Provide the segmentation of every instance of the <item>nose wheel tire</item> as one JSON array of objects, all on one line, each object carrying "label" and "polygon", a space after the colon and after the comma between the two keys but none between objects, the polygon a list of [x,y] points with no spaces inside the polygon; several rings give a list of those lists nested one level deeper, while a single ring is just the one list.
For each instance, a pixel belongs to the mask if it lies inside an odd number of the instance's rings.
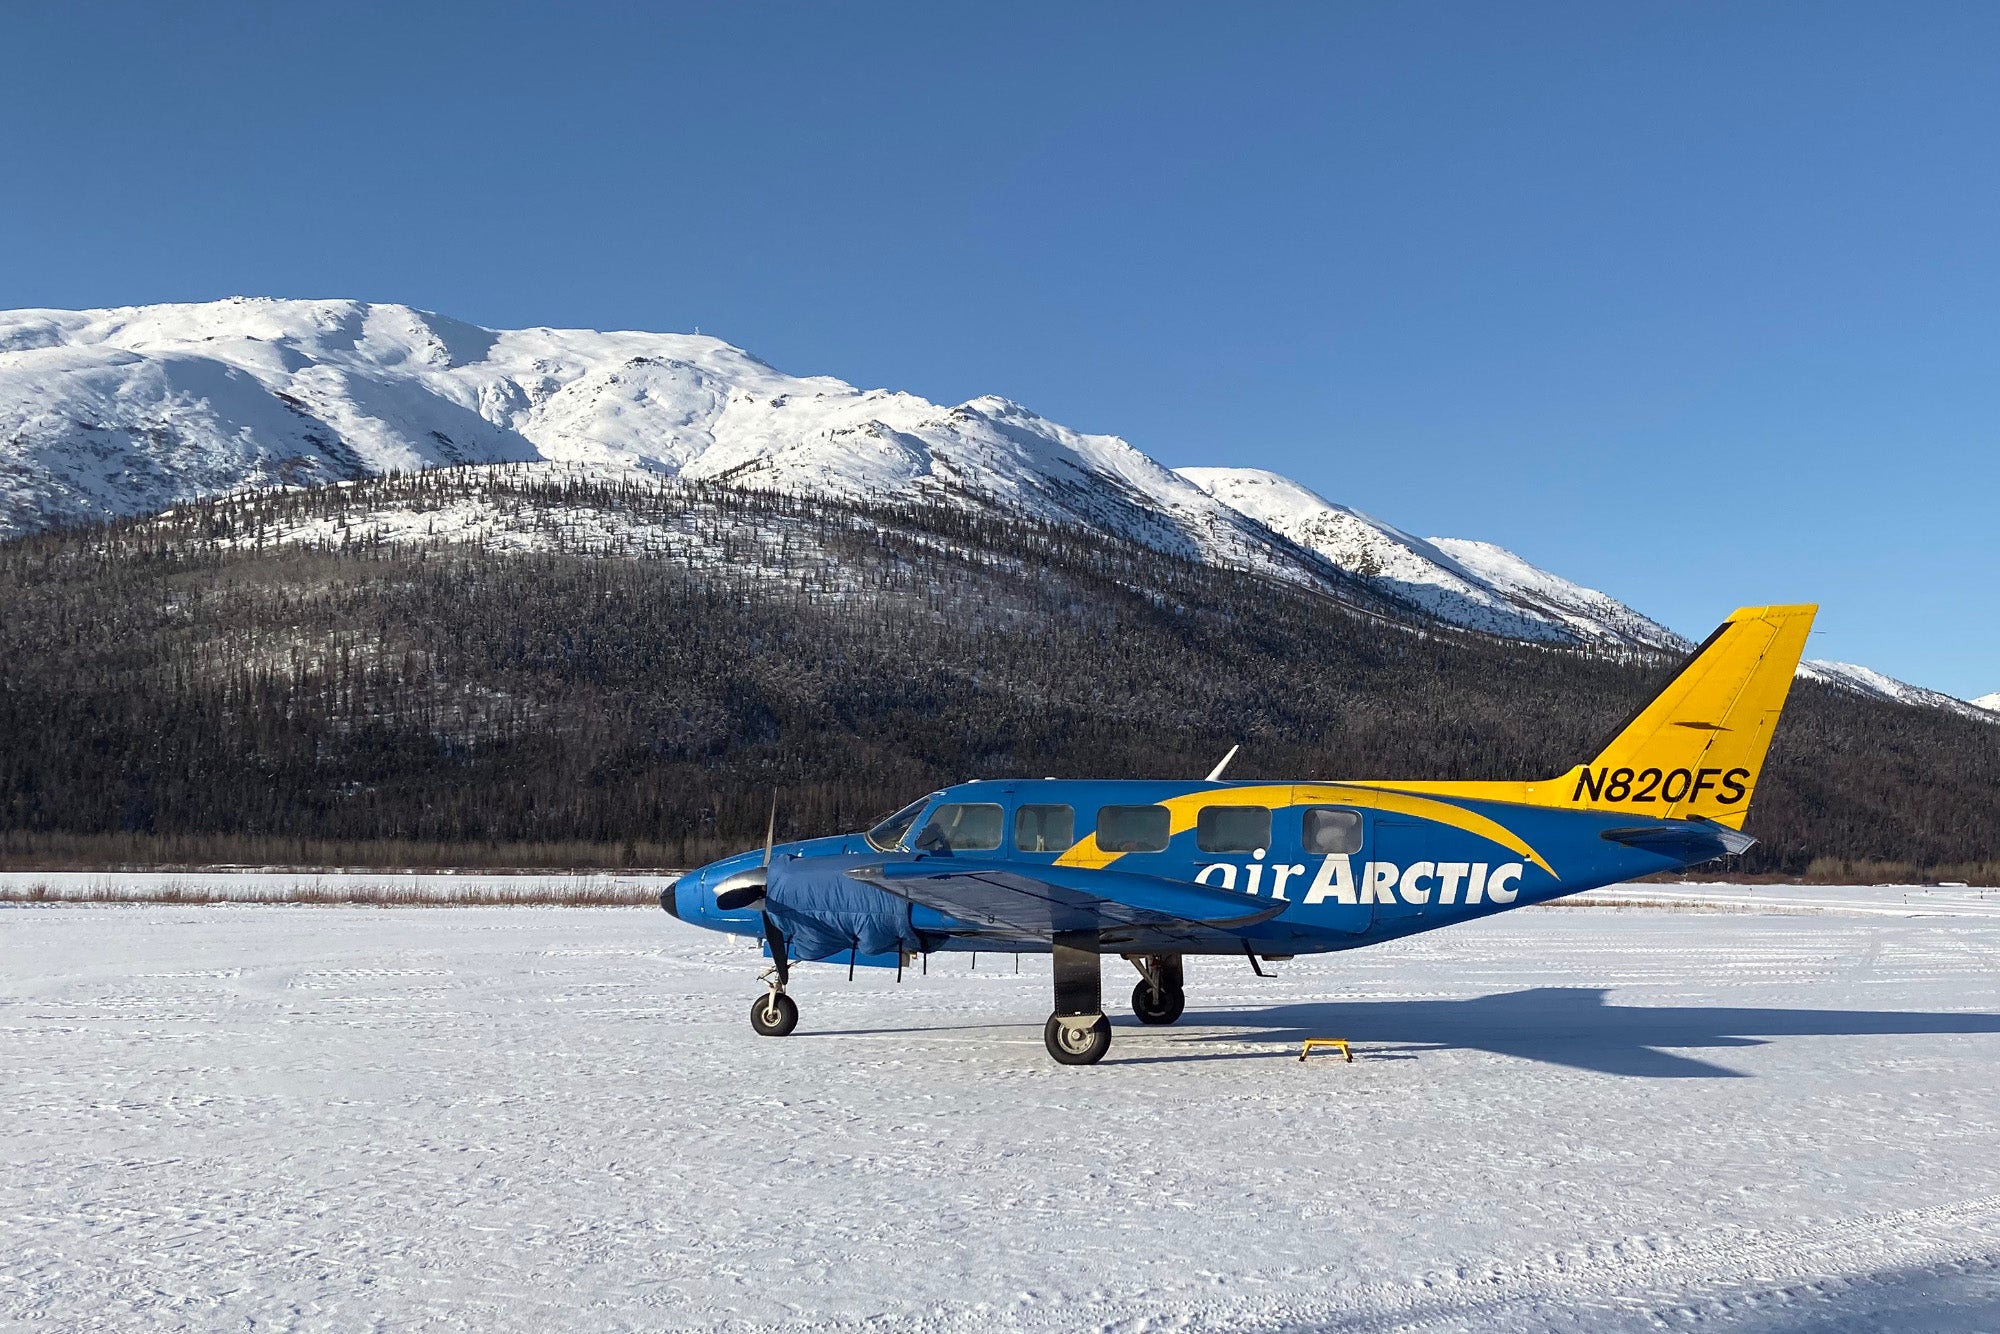
[{"label": "nose wheel tire", "polygon": [[1132,994],[1132,1007],[1135,1014],[1143,1023],[1150,1025],[1171,1025],[1182,1016],[1185,1006],[1185,992],[1181,987],[1171,986],[1160,987],[1157,996],[1151,983],[1141,980],[1135,987]]},{"label": "nose wheel tire", "polygon": [[1062,1017],[1052,1014],[1045,1025],[1045,1046],[1055,1061],[1067,1065],[1089,1065],[1099,1062],[1110,1048],[1112,1033],[1108,1017],[1097,1015],[1093,1022],[1065,1021]]},{"label": "nose wheel tire", "polygon": [[782,993],[775,993],[753,1001],[751,1012],[751,1022],[754,1030],[761,1036],[780,1037],[790,1034],[797,1026],[799,1015],[797,1005],[789,996]]}]

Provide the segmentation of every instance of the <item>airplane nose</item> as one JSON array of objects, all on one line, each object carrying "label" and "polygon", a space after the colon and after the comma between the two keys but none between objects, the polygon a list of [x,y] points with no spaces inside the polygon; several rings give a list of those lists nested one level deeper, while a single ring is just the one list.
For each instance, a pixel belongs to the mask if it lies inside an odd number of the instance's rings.
[{"label": "airplane nose", "polygon": [[676,899],[679,880],[675,879],[665,887],[660,896],[660,904],[663,910],[676,919],[680,918]]}]

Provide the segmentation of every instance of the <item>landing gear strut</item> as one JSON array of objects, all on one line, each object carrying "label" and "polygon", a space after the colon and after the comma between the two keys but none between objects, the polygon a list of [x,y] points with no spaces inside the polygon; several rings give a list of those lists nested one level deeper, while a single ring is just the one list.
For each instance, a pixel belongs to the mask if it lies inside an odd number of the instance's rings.
[{"label": "landing gear strut", "polygon": [[782,1037],[791,1033],[797,1026],[799,1015],[797,1004],[784,992],[789,979],[787,942],[767,912],[763,917],[765,937],[771,951],[772,965],[759,976],[768,988],[767,995],[753,1002],[750,1018],[753,1029],[761,1036]]},{"label": "landing gear strut", "polygon": [[1144,1023],[1151,1025],[1168,1025],[1177,1021],[1184,1013],[1185,1001],[1182,958],[1177,955],[1150,955],[1146,956],[1127,956],[1141,974],[1141,979],[1132,992],[1132,1005],[1135,1015]]},{"label": "landing gear strut", "polygon": [[1055,1009],[1045,1025],[1045,1046],[1056,1062],[1067,1065],[1092,1065],[1102,1059],[1111,1044],[1110,1020],[1102,1013],[1101,966],[1096,933],[1058,933],[1053,943]]}]

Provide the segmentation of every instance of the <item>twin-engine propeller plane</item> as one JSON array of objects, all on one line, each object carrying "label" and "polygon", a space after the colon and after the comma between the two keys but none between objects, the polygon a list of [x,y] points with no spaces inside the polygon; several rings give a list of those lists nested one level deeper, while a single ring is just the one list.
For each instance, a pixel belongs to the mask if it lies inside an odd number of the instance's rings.
[{"label": "twin-engine propeller plane", "polygon": [[1112,1032],[1101,1001],[1101,956],[1119,954],[1139,970],[1131,1006],[1145,1024],[1173,1024],[1185,1008],[1182,960],[1188,954],[1244,955],[1250,962],[1373,945],[1655,872],[1680,870],[1745,850],[1755,841],[1741,830],[1816,607],[1774,606],[1737,610],[1596,757],[1553,779],[1525,782],[1225,782],[1218,767],[1203,781],[998,780],[964,783],[918,799],[863,834],[766,845],[686,874],[662,894],[662,907],[686,922],[764,940],[772,958],[750,1016],[757,1033],[781,1037],[795,1029],[799,1012],[788,992],[793,961],[829,960],[899,966],[934,951],[1052,952],[1055,994],[1044,1043],[1060,1064],[1092,1064],[1107,1054]]}]

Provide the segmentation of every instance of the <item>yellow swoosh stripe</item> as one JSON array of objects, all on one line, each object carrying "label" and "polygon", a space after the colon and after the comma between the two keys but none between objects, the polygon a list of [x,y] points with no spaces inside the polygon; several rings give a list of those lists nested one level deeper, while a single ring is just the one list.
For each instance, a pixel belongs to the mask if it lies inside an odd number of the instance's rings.
[{"label": "yellow swoosh stripe", "polygon": [[[1196,826],[1201,808],[1213,805],[1263,805],[1278,808],[1324,804],[1364,808],[1435,821],[1483,837],[1523,856],[1553,876],[1560,878],[1540,854],[1511,830],[1485,816],[1432,798],[1397,792],[1339,785],[1296,785],[1286,784],[1194,792],[1160,802],[1171,811],[1170,836],[1179,835]],[[1099,869],[1128,854],[1100,849],[1093,832],[1058,858],[1055,865]]]}]

